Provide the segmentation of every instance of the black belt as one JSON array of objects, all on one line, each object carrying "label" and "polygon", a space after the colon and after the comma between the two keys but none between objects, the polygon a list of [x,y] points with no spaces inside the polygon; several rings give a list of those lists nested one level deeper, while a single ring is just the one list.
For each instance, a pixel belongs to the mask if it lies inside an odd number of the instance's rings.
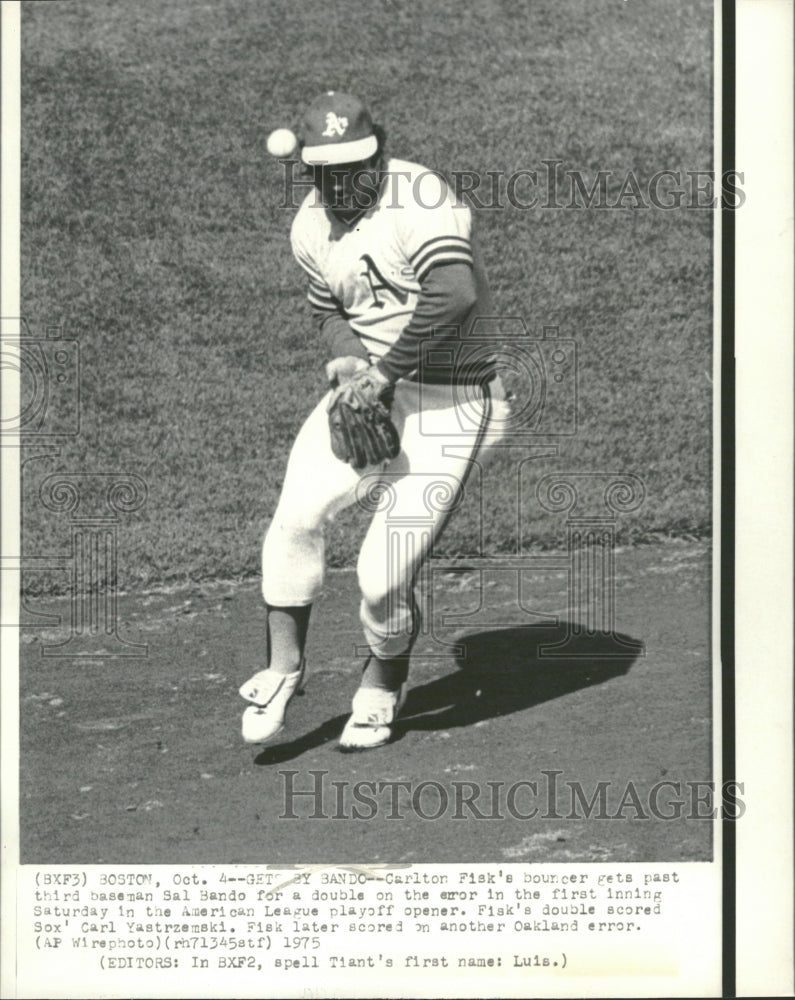
[{"label": "black belt", "polygon": [[430,385],[473,386],[484,386],[494,381],[497,376],[496,363],[492,361],[488,363],[471,367],[463,366],[459,368],[455,367],[417,370],[406,377],[406,381]]}]

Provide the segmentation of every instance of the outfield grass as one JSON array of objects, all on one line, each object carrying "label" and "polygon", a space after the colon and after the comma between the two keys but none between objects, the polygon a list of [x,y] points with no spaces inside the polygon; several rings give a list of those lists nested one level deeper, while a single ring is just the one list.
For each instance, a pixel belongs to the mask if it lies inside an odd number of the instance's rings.
[{"label": "outfield grass", "polygon": [[[316,92],[333,86],[363,94],[387,129],[393,153],[445,170],[516,171],[557,157],[566,169],[634,171],[641,180],[662,169],[705,170],[711,166],[711,5],[701,0],[579,0],[386,2],[139,2],[73,1],[23,4],[22,308],[35,333],[56,322],[81,343],[81,437],[62,443],[60,456],[26,466],[23,548],[30,555],[66,548],[65,522],[42,507],[35,492],[41,475],[55,471],[134,471],[150,486],[148,503],[121,523],[122,583],[126,587],[258,573],[260,539],[276,503],[289,447],[303,415],[323,390],[322,356],[315,347],[301,274],[288,249],[291,212],[281,208],[280,167],[265,154],[265,137],[274,126],[296,125],[301,108]],[[534,332],[550,324],[579,343],[580,432],[562,444],[560,457],[537,462],[538,475],[557,469],[632,472],[645,480],[647,501],[619,525],[625,543],[710,532],[713,213],[707,210],[525,211],[508,207],[479,217],[484,254],[500,312],[522,315]],[[500,459],[485,534],[492,552],[514,547],[511,462]],[[522,527],[523,543],[552,548],[566,538],[562,518],[531,508]],[[328,553],[333,565],[350,563],[362,525],[346,514],[330,531]],[[468,502],[444,536],[446,553],[471,551],[477,505]]]}]

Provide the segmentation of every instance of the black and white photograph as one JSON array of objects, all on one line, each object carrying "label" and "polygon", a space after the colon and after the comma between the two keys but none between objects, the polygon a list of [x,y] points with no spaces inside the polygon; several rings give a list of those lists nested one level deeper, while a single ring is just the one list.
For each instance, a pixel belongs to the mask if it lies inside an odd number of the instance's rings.
[{"label": "black and white photograph", "polygon": [[[18,774],[17,886],[26,885],[28,963],[51,967],[27,980],[62,996],[272,996],[614,995],[620,980],[641,995],[718,995],[726,986],[726,863],[749,806],[745,774],[734,768],[732,659],[726,648],[728,472],[727,293],[726,242],[750,200],[742,162],[727,159],[721,104],[721,5],[707,0],[307,0],[142,0],[3,3],[5,46],[18,30],[18,276],[3,292],[2,333],[4,468],[18,485],[2,494],[17,540],[4,527],[3,585],[19,595],[2,637],[16,657],[13,765]],[[87,977],[77,990],[54,975],[63,955]]]}]

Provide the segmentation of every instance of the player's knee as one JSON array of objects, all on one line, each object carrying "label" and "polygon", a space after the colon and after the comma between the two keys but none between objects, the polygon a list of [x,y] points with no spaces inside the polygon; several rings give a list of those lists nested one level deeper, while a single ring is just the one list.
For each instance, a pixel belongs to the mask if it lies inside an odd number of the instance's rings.
[{"label": "player's knee", "polygon": [[359,588],[364,600],[368,605],[377,606],[386,594],[386,580],[383,566],[377,568],[370,565],[370,561],[366,557],[363,549],[359,556],[356,569]]},{"label": "player's knee", "polygon": [[265,534],[262,547],[262,559],[263,573],[267,572],[269,567],[287,565],[292,567],[310,565],[323,557],[324,540],[322,528],[309,527],[280,519],[275,519]]},{"label": "player's knee", "polygon": [[322,588],[324,572],[324,542],[322,530],[292,526],[281,521],[275,521],[266,533],[262,548],[262,593],[265,601],[275,606],[304,605],[314,600]]},{"label": "player's knee", "polygon": [[265,534],[264,543],[269,545],[282,543],[282,541],[292,542],[315,537],[318,533],[322,533],[322,524],[316,524],[310,519],[303,516],[300,510],[277,510],[272,521]]},{"label": "player's knee", "polygon": [[364,548],[357,561],[357,575],[359,588],[365,603],[376,620],[383,621],[389,614],[390,610],[408,603],[406,586],[398,579],[390,579],[389,567],[383,561],[373,560]]}]

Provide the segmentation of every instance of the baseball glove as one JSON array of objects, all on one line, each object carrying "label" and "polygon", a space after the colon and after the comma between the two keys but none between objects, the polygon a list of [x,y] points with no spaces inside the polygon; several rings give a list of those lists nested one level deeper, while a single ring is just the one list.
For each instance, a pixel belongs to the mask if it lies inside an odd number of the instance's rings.
[{"label": "baseball glove", "polygon": [[399,435],[390,417],[390,409],[394,393],[394,386],[390,383],[381,381],[367,369],[356,374],[334,392],[328,407],[328,415],[331,444],[334,455],[340,460],[348,463],[357,471],[396,457],[401,448]]}]

